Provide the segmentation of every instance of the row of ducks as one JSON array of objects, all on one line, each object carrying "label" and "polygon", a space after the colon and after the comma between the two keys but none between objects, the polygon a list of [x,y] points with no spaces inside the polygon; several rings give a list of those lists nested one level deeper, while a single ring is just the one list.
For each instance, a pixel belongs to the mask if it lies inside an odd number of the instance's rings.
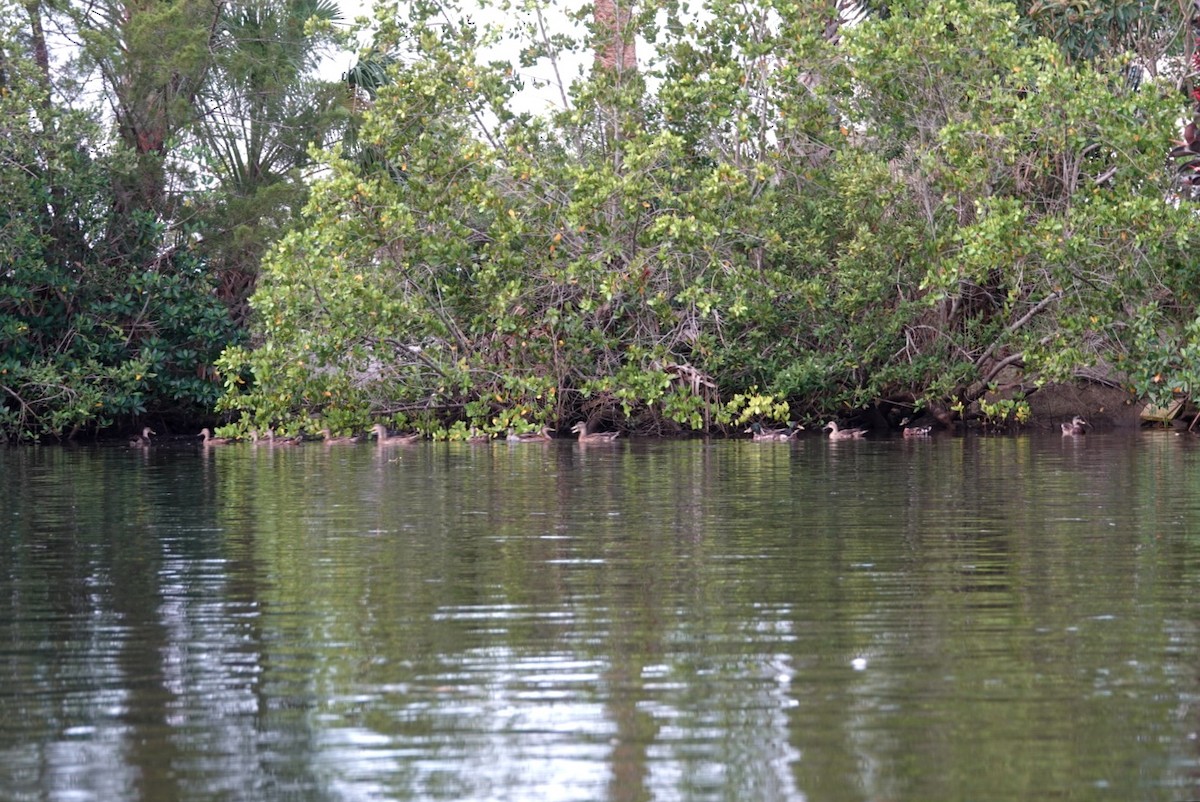
[{"label": "row of ducks", "polygon": [[[744,431],[756,442],[781,442],[793,439],[805,428],[801,425],[791,422],[785,429],[765,429],[761,424],[756,422]],[[862,428],[844,428],[838,425],[836,421],[830,421],[821,430],[829,432],[828,439],[835,441],[857,439],[864,439],[869,430]],[[929,426],[911,426],[903,429],[904,438],[923,437],[928,437],[932,435],[933,427]]]},{"label": "row of ducks", "polygon": [[[745,433],[750,434],[755,442],[777,442],[791,440],[805,427],[791,422],[785,429],[766,429],[759,423],[754,423]],[[862,428],[842,428],[834,421],[830,421],[823,427],[823,431],[828,431],[830,440],[838,441],[865,438],[869,430]],[[1062,436],[1080,436],[1086,434],[1091,425],[1084,417],[1076,415],[1071,421],[1061,423]],[[933,436],[933,425],[923,426],[907,426],[902,429],[902,437],[907,438],[921,438]]]},{"label": "row of ducks", "polygon": [[[373,426],[376,441],[380,446],[393,445],[411,445],[422,439],[422,435],[415,432],[411,433],[391,434],[383,423]],[[620,432],[590,432],[587,422],[578,422],[571,429],[581,443],[612,443],[620,436]],[[549,427],[542,427],[539,431],[519,433],[510,428],[506,438],[507,442],[535,443],[546,442],[555,439]],[[255,429],[250,432],[252,442],[256,445],[262,442],[272,446],[284,446],[297,445],[304,441],[302,435],[284,439],[277,438],[269,428],[264,436],[260,436]],[[237,442],[236,438],[216,437],[207,426],[199,434],[202,446],[217,446]],[[321,430],[322,442],[326,444],[347,444],[356,443],[363,439],[358,436],[336,436],[327,428]],[[133,437],[129,442],[130,447],[145,447],[150,445],[152,436],[157,434],[151,427],[144,427],[141,433]],[[492,436],[472,428],[467,443],[480,443],[492,441]]]},{"label": "row of ducks", "polygon": [[[767,429],[756,421],[744,432],[757,442],[783,442],[795,438],[804,427],[794,422],[782,429]],[[382,445],[413,445],[423,437],[420,433],[391,434],[383,424],[373,426],[377,444]],[[612,443],[620,436],[620,432],[592,432],[586,422],[578,422],[571,429],[580,443]],[[842,428],[833,420],[823,426],[823,431],[829,431],[829,440],[838,441],[864,438],[869,431],[863,428]],[[543,427],[537,432],[516,433],[510,428],[505,439],[509,442],[533,443],[555,440],[549,427]],[[263,437],[255,431],[250,431],[253,444],[264,442],[272,446],[296,445],[304,441],[302,437],[278,439],[269,428]],[[1086,434],[1091,425],[1081,416],[1074,416],[1072,420],[1061,424],[1062,436],[1078,436]],[[235,442],[234,438],[216,437],[205,427],[199,434],[203,446],[223,445]],[[327,428],[320,431],[326,444],[347,444],[359,442],[359,436],[335,436]],[[903,429],[903,438],[919,438],[932,436],[933,426],[909,426]],[[156,432],[145,426],[140,434],[131,439],[130,446],[137,447],[148,446]],[[492,437],[473,428],[466,442],[479,443],[491,441]]]}]

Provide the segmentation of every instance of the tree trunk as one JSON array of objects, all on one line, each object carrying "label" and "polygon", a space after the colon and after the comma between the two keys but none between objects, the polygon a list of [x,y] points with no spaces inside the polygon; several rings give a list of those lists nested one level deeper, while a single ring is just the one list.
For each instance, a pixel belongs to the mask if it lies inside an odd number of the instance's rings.
[{"label": "tree trunk", "polygon": [[631,0],[595,0],[594,9],[594,19],[597,32],[596,55],[596,63],[605,69],[621,73],[636,69],[636,53],[634,35],[631,25],[632,9]]},{"label": "tree trunk", "polygon": [[114,256],[142,261],[157,248],[146,240],[154,221],[171,221],[174,215],[173,201],[168,192],[168,155],[170,141],[193,120],[196,96],[212,63],[214,42],[225,3],[208,0],[182,0],[177,3],[131,0],[117,0],[115,18],[118,26],[107,32],[116,47],[114,54],[101,59],[101,69],[113,95],[115,115],[119,137],[136,155],[133,170],[127,175],[115,177],[113,221],[108,240]]}]

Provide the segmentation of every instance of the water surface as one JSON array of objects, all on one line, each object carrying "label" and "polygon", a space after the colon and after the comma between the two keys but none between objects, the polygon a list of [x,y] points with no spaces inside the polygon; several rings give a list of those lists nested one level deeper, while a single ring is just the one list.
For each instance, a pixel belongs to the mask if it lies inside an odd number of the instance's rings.
[{"label": "water surface", "polygon": [[941,438],[834,443],[654,442],[583,448],[569,443],[269,448],[32,448],[0,450],[0,797],[23,800],[1026,800],[1183,800],[1200,796],[1200,506],[1200,441],[1164,433],[1084,437]]}]

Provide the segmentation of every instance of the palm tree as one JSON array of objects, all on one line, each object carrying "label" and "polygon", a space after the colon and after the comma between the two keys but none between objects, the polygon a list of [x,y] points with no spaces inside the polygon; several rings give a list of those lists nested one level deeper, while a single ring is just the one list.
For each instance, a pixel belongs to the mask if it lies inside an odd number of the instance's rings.
[{"label": "palm tree", "polygon": [[315,72],[328,40],[305,32],[309,20],[331,23],[341,18],[334,0],[241,0],[226,6],[215,40],[213,65],[198,103],[198,116],[192,131],[205,165],[221,187],[211,208],[203,210],[206,255],[222,277],[222,295],[236,313],[252,291],[260,257],[302,204],[307,188],[294,172],[309,165],[308,146],[327,144],[342,123],[338,84],[317,78]]}]

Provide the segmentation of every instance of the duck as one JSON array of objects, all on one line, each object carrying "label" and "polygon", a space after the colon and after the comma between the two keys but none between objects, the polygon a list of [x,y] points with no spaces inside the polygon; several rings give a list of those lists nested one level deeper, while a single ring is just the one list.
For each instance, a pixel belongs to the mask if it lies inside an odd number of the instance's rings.
[{"label": "duck", "polygon": [[265,439],[269,446],[290,446],[299,445],[302,441],[302,436],[298,435],[294,437],[281,439],[276,439],[273,429],[268,428],[265,435]]},{"label": "duck", "polygon": [[752,440],[756,442],[776,442],[787,441],[793,438],[799,430],[803,430],[804,427],[794,422],[789,422],[788,426],[784,429],[764,429],[761,423],[755,422],[743,433],[748,433],[752,435]]},{"label": "duck", "polygon": [[145,447],[150,445],[151,439],[150,441],[151,436],[157,434],[149,427],[144,427],[141,433],[130,439],[129,444],[130,447]]},{"label": "duck", "polygon": [[922,426],[911,426],[905,427],[902,431],[903,438],[921,438],[931,436],[933,429],[932,425],[926,425]]},{"label": "duck", "polygon": [[491,435],[484,432],[480,432],[476,427],[472,426],[469,434],[466,440],[467,443],[472,444],[480,444],[490,442],[492,438]]},{"label": "duck", "polygon": [[613,443],[620,435],[620,431],[610,432],[590,432],[587,421],[581,421],[573,425],[571,432],[578,434],[578,443]]},{"label": "duck", "polygon": [[421,438],[421,434],[417,432],[404,434],[390,435],[384,424],[375,424],[373,428],[376,435],[377,444],[381,446],[390,445],[403,445],[414,444]]},{"label": "duck", "polygon": [[202,439],[201,445],[206,446],[212,446],[229,444],[235,441],[231,438],[219,437],[214,437],[208,428],[203,428],[199,434]]},{"label": "duck", "polygon": [[358,436],[333,436],[331,432],[327,427],[321,430],[323,437],[323,441],[326,445],[343,444],[348,444],[357,443],[359,439]]},{"label": "duck", "polygon": [[552,430],[548,427],[543,426],[539,431],[533,432],[516,433],[512,427],[508,429],[506,440],[509,442],[524,443],[538,443],[547,442],[553,439]]},{"label": "duck", "polygon": [[860,439],[866,436],[868,430],[861,428],[848,428],[844,429],[839,427],[836,421],[829,421],[822,429],[830,431],[829,439],[834,441],[852,439]]},{"label": "duck", "polygon": [[1074,436],[1086,434],[1086,430],[1091,425],[1081,416],[1077,415],[1069,422],[1065,422],[1061,423],[1062,436]]}]

